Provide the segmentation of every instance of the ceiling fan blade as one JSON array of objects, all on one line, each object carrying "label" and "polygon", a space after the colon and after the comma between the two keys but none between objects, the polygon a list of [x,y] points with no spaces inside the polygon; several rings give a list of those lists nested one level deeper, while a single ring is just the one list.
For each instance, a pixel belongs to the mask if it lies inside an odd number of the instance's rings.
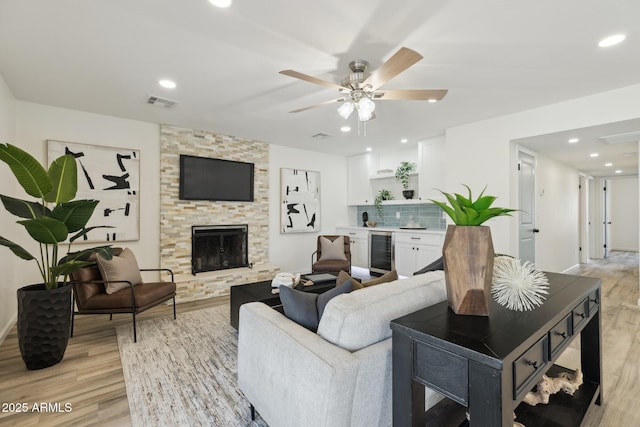
[{"label": "ceiling fan blade", "polygon": [[337,99],[329,100],[324,102],[305,107],[290,111],[290,113],[296,113],[304,111],[324,105],[330,104],[338,102],[344,102],[346,98],[339,98]]},{"label": "ceiling fan blade", "polygon": [[388,60],[377,69],[364,81],[364,85],[370,84],[374,90],[381,86],[385,83],[405,70],[423,58],[423,56],[416,52],[406,47],[402,47]]},{"label": "ceiling fan blade", "polygon": [[302,80],[316,84],[340,90],[346,89],[343,86],[322,80],[293,70],[283,70],[278,73],[285,75]]},{"label": "ceiling fan blade", "polygon": [[425,100],[427,101],[432,99],[438,101],[444,98],[449,90],[444,89],[439,90],[380,90],[375,92],[373,99],[376,100]]}]

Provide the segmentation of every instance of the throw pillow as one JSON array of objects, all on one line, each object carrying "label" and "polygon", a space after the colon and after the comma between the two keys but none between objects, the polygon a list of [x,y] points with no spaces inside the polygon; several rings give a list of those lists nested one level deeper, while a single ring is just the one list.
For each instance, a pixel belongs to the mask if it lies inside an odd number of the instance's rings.
[{"label": "throw pillow", "polygon": [[441,257],[436,260],[430,264],[415,272],[414,275],[422,274],[427,272],[439,270],[444,270],[443,262],[443,258]]},{"label": "throw pillow", "polygon": [[[134,285],[142,283],[142,277],[135,257],[132,251],[126,247],[119,256],[113,256],[112,260],[107,260],[97,255],[97,264],[104,281],[120,281],[124,280],[130,282]],[[118,291],[129,287],[128,283],[117,282],[119,283],[105,283],[105,289],[107,294],[111,294]]]},{"label": "throw pillow", "polygon": [[300,291],[287,286],[280,286],[279,291],[280,299],[284,310],[285,316],[304,327],[315,332],[319,322],[316,301],[317,303],[318,294]]},{"label": "throw pillow", "polygon": [[386,273],[381,276],[371,280],[362,283],[364,287],[368,287],[376,285],[383,283],[394,281],[398,279],[398,275],[396,270],[395,269],[391,271]]},{"label": "throw pillow", "polygon": [[[347,279],[346,281],[342,282],[334,288],[330,290],[318,295],[317,303],[318,319],[318,324],[322,316],[326,306],[331,299],[341,294],[350,293],[353,289],[353,284],[351,280]],[[316,327],[317,330],[317,324]]]},{"label": "throw pillow", "polygon": [[345,271],[340,271],[338,274],[337,283],[340,283],[346,280],[351,279],[353,286],[353,290],[361,289],[365,287],[373,286],[379,284],[393,281],[398,279],[397,271],[394,268],[394,270],[374,279],[366,281],[360,282],[353,278]]},{"label": "throw pillow", "polygon": [[361,282],[356,279],[352,277],[346,272],[342,270],[340,270],[337,277],[336,283],[342,283],[347,280],[351,280],[352,282],[353,288],[354,290],[361,289],[364,287]]},{"label": "throw pillow", "polygon": [[334,288],[321,294],[300,291],[286,286],[279,286],[279,293],[284,310],[285,316],[304,327],[314,332],[316,332],[323,313],[326,306],[331,299],[338,295],[351,292],[353,288],[350,280],[348,280]]},{"label": "throw pillow", "polygon": [[321,255],[319,261],[332,260],[341,260],[346,261],[347,259],[344,250],[344,236],[338,236],[333,242],[324,236],[320,236],[321,250]]}]

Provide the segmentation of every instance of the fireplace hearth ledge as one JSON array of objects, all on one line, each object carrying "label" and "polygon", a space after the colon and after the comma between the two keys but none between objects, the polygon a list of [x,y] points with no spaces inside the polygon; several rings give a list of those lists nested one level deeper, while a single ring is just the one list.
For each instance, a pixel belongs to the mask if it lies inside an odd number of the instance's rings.
[{"label": "fireplace hearth ledge", "polygon": [[261,264],[254,264],[252,268],[245,267],[205,272],[199,273],[195,276],[191,274],[175,274],[174,279],[177,287],[176,294],[176,302],[179,303],[201,300],[221,296],[228,296],[230,293],[230,286],[261,281],[270,280],[281,270],[277,266],[267,263]]}]

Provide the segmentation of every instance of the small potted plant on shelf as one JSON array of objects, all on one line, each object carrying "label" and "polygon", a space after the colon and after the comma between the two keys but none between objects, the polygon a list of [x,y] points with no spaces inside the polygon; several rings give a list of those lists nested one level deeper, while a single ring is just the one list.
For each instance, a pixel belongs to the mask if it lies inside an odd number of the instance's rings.
[{"label": "small potted plant on shelf", "polygon": [[403,187],[403,191],[402,193],[405,199],[412,199],[414,194],[414,190],[409,190],[409,174],[414,171],[415,171],[416,165],[415,163],[403,161],[398,167],[395,172],[395,176],[397,180],[401,183]]},{"label": "small potted plant on shelf", "polygon": [[382,201],[387,200],[393,200],[393,197],[390,191],[385,189],[381,189],[376,197],[375,196],[374,204],[377,210],[378,214],[378,216],[382,218],[383,214],[382,207]]},{"label": "small potted plant on shelf", "polygon": [[435,204],[439,206],[445,211],[456,225],[448,225],[443,248],[443,259],[448,302],[453,311],[458,314],[487,316],[493,271],[494,253],[490,228],[481,224],[490,219],[499,216],[507,215],[516,210],[507,208],[490,207],[497,198],[493,196],[484,196],[484,189],[475,201],[473,199],[471,189],[466,185],[468,192],[468,198],[457,193],[451,194],[439,190],[445,197],[449,203],[431,200]]},{"label": "small potted plant on shelf", "polygon": [[[23,226],[39,248],[37,257],[21,246],[1,236],[0,245],[8,247],[18,258],[36,261],[42,282],[18,289],[18,319],[17,325],[18,339],[21,355],[28,369],[41,369],[55,364],[61,361],[67,346],[70,332],[72,310],[71,291],[67,278],[70,273],[92,263],[87,261],[92,252],[100,252],[106,259],[111,259],[113,251],[108,245],[70,253],[72,243],[97,227],[84,228],[98,204],[98,200],[74,200],[77,189],[77,167],[75,158],[71,155],[65,155],[54,160],[47,171],[36,159],[18,147],[8,144],[0,144],[0,159],[8,165],[19,183],[28,195],[39,200],[31,201],[0,195],[0,199],[8,212],[20,218],[17,223]],[[59,248],[67,239],[70,233],[75,233],[68,241],[67,253],[60,253]]]}]

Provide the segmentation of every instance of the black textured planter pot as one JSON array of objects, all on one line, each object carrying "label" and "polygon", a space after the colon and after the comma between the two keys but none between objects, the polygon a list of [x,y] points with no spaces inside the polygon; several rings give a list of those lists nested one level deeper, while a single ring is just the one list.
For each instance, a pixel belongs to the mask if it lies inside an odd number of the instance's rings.
[{"label": "black textured planter pot", "polygon": [[414,195],[414,190],[403,190],[402,193],[406,200],[407,199],[412,199]]},{"label": "black textured planter pot", "polygon": [[71,300],[72,290],[71,286],[63,286],[56,289],[47,290],[44,284],[35,284],[18,289],[17,293],[18,303],[18,316],[17,327],[19,346],[22,357],[28,369],[33,370],[45,368],[59,363],[62,359],[68,343],[70,333],[72,309]]}]

